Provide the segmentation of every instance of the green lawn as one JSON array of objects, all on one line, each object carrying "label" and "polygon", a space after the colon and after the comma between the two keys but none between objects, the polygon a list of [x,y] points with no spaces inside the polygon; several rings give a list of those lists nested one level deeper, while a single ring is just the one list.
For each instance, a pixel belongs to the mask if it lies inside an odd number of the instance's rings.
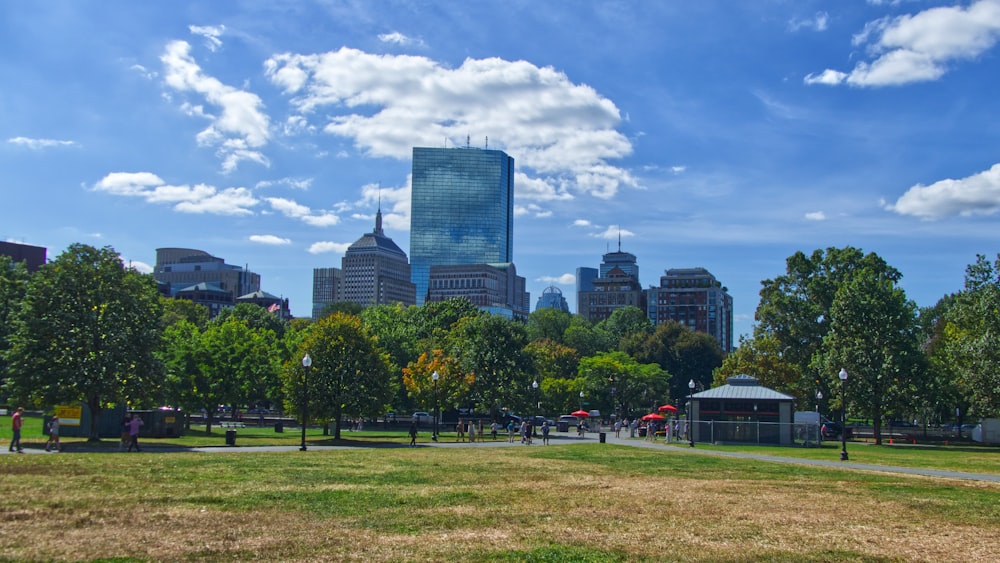
[{"label": "green lawn", "polygon": [[133,560],[584,561],[734,560],[738,561],[977,561],[1000,552],[1000,485],[817,468],[688,454],[680,449],[651,450],[591,442],[548,446],[429,448],[404,447],[224,455],[201,453],[0,455],[0,560]]}]

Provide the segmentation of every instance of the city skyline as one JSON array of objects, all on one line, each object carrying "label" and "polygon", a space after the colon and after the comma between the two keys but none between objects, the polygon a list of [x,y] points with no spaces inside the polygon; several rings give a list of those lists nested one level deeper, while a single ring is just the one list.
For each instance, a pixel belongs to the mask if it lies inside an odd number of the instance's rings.
[{"label": "city skyline", "polygon": [[710,0],[696,4],[587,1],[568,5],[515,1],[496,6],[446,0],[434,4],[319,2],[225,4],[190,0],[167,4],[58,1],[0,6],[0,163],[3,167],[0,239],[47,248],[50,260],[75,242],[113,247],[138,269],[151,272],[157,247],[198,248],[260,274],[262,290],[288,298],[294,316],[310,316],[313,268],[338,267],[347,248],[372,226],[380,201],[387,236],[409,249],[412,147],[470,147],[502,150],[515,161],[513,262],[535,301],[548,286],[557,286],[575,311],[575,269],[596,267],[615,247],[636,256],[643,288],[653,287],[668,268],[706,268],[734,297],[734,337],[750,333],[761,280],[780,276],[793,252],[851,245],[878,254],[903,273],[902,288],[922,307],[963,288],[964,269],[980,253],[995,257],[997,213],[1000,209],[1000,130],[994,125],[1000,104],[996,97],[1000,0],[734,3]]}]

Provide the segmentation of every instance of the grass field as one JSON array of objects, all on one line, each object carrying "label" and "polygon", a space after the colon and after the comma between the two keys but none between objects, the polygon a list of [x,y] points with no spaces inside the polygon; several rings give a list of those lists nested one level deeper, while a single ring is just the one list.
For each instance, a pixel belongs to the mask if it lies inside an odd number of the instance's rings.
[{"label": "grass field", "polygon": [[692,455],[679,448],[656,451],[606,444],[593,443],[505,448],[386,448],[218,455],[204,453],[0,455],[0,561],[94,560],[447,561],[995,561],[1000,549],[1000,485],[819,468]]}]

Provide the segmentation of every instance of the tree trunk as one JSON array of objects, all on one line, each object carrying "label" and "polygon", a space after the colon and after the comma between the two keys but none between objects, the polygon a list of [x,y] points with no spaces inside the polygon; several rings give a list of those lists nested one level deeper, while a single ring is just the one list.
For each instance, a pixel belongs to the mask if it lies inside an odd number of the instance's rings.
[{"label": "tree trunk", "polygon": [[102,408],[98,396],[92,396],[87,398],[87,404],[90,410],[91,422],[88,442],[100,442],[99,425],[99,421]]},{"label": "tree trunk", "polygon": [[209,408],[206,408],[205,422],[206,426],[206,433],[211,435],[212,428],[213,410]]}]

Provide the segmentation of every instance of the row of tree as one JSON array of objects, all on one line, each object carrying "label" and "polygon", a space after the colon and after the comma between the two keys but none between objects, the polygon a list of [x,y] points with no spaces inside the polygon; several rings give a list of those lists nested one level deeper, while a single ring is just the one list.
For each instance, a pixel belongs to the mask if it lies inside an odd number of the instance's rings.
[{"label": "row of tree", "polygon": [[[73,245],[34,274],[0,256],[0,384],[7,401],[42,407],[82,400],[95,415],[108,405],[126,403],[133,408],[169,405],[212,413],[218,405],[282,404],[287,412],[309,411],[312,420],[333,422],[337,437],[344,417],[374,417],[390,411],[466,408],[495,417],[507,413],[555,415],[583,407],[632,416],[687,394],[690,379],[702,389],[740,372],[754,375],[765,385],[797,396],[801,405],[812,405],[821,391],[824,412],[842,408],[837,372],[848,370],[847,399],[851,414],[872,419],[877,428],[887,416],[944,420],[953,409],[986,417],[997,414],[1000,398],[997,368],[1000,332],[1000,255],[994,264],[981,257],[968,268],[966,288],[920,311],[899,287],[900,273],[877,256],[851,247],[790,256],[785,274],[763,282],[754,333],[726,358],[713,338],[670,321],[653,327],[641,309],[624,307],[597,325],[554,308],[534,311],[524,323],[481,312],[464,298],[416,307],[335,304],[316,322],[306,319],[283,320],[258,306],[243,303],[210,320],[204,306],[159,296],[154,278],[126,267],[113,249]],[[313,364],[304,367],[302,359],[308,354]]]}]

